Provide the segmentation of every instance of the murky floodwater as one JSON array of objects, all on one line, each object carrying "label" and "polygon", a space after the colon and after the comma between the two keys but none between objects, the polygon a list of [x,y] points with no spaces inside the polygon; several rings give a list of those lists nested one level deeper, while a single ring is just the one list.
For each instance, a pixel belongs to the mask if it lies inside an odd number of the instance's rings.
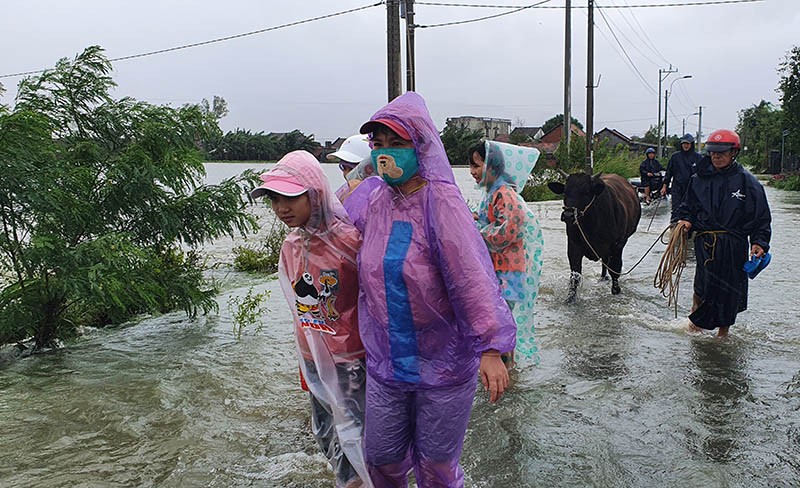
[{"label": "murky floodwater", "polygon": [[[663,245],[622,281],[623,295],[610,296],[610,283],[598,281],[600,265],[587,262],[578,304],[563,305],[568,277],[564,231],[558,202],[533,204],[546,233],[546,259],[537,319],[542,364],[519,370],[515,386],[498,405],[489,405],[483,393],[476,401],[463,457],[469,487],[668,487],[691,486],[724,487],[800,486],[800,314],[797,309],[800,260],[794,238],[800,234],[800,194],[767,189],[774,217],[773,264],[750,284],[750,309],[740,315],[729,340],[720,342],[708,336],[692,338],[682,331],[690,300],[693,267],[684,271],[678,320],[651,284]],[[310,434],[307,398],[299,389],[288,312],[275,280],[230,272],[223,264],[213,272],[224,284],[219,313],[191,321],[179,313],[143,319],[124,327],[93,331],[63,351],[7,363],[0,370],[0,486],[52,487],[205,486],[332,487],[332,477]],[[262,332],[235,340],[226,300],[251,288],[272,293]],[[645,208],[639,229],[625,250],[626,269],[644,253],[668,222],[668,208],[661,207],[649,232],[645,232],[653,208]],[[233,242],[225,239],[207,248],[215,261],[230,263]],[[478,201],[466,168],[455,169],[467,199]],[[211,182],[241,169],[238,165],[208,165]],[[334,165],[325,165],[333,181],[340,182]]]}]

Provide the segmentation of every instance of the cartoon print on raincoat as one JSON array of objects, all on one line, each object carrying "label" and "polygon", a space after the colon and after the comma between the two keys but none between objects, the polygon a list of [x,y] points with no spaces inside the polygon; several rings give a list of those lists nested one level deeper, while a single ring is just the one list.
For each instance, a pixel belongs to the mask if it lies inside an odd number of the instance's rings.
[{"label": "cartoon print on raincoat", "polygon": [[534,310],[542,271],[544,240],[539,222],[520,194],[539,157],[538,149],[491,141],[485,141],[486,155],[484,173],[479,185],[484,193],[479,206],[477,226],[488,247],[500,285],[502,296],[509,304],[517,326],[516,349],[522,356],[534,362],[538,361],[538,349],[535,341]]},{"label": "cartoon print on raincoat", "polygon": [[293,229],[287,236],[282,246],[278,269],[280,285],[293,316],[295,339],[301,372],[308,388],[315,397],[331,407],[335,430],[339,445],[367,487],[371,485],[363,453],[363,423],[355,417],[357,407],[353,399],[352,387],[342,380],[340,371],[352,367],[364,358],[365,352],[358,332],[357,311],[358,278],[356,264],[356,256],[361,243],[360,233],[350,222],[344,209],[331,190],[318,161],[307,151],[295,151],[288,154],[271,169],[270,173],[294,176],[307,188],[311,209],[310,218],[304,226]]}]

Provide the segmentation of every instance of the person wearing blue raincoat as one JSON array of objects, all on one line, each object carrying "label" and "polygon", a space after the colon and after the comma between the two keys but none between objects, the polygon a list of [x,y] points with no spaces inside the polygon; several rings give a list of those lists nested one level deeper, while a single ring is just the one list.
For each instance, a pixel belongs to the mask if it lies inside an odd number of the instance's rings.
[{"label": "person wearing blue raincoat", "polygon": [[463,487],[464,477],[459,461],[479,375],[495,402],[508,384],[508,374],[499,354],[514,350],[516,331],[514,320],[501,294],[490,257],[455,180],[442,143],[421,96],[410,91],[383,107],[360,130],[371,135],[373,164],[380,179],[368,178],[348,196],[363,203],[353,206],[351,215],[364,240],[359,255],[359,330],[367,355],[367,393],[365,449],[372,482],[378,487],[407,486],[407,475],[413,466],[418,487]]},{"label": "person wearing blue raincoat", "polygon": [[[483,192],[483,197],[475,215],[477,226],[488,247],[504,298],[511,308],[517,327],[516,351],[524,358],[535,363],[538,359],[538,349],[535,341],[534,308],[542,271],[544,240],[539,222],[522,197],[521,193],[539,157],[538,149],[493,141],[486,141],[469,149],[470,172]],[[508,357],[507,362],[508,367],[513,363],[514,357]]]}]

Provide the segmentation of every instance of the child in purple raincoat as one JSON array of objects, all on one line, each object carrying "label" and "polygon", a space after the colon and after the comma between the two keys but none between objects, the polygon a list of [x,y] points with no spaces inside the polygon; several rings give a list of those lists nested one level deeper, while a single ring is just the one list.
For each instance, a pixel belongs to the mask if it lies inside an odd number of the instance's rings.
[{"label": "child in purple raincoat", "polygon": [[351,198],[362,198],[367,202],[351,215],[362,234],[363,244],[359,254],[359,331],[367,353],[367,401],[365,427],[366,460],[372,480],[376,487],[407,486],[407,474],[413,466],[418,486],[463,487],[463,472],[458,464],[476,389],[476,374],[490,392],[490,401],[497,401],[508,384],[508,374],[499,355],[514,349],[516,328],[508,306],[502,298],[488,251],[456,184],[440,138],[421,96],[409,91],[382,108],[360,130],[371,135],[373,164],[382,181],[358,186]]}]

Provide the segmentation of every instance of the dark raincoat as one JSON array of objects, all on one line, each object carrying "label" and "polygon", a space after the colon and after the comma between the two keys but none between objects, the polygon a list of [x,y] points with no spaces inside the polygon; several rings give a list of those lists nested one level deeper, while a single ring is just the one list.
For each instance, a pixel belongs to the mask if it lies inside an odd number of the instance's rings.
[{"label": "dark raincoat", "polygon": [[652,179],[655,177],[647,176],[647,172],[652,173],[655,175],[664,169],[656,158],[651,159],[646,157],[644,161],[640,165],[639,172],[640,170],[641,183],[642,187],[646,188],[650,187]]},{"label": "dark raincoat", "polygon": [[678,151],[672,154],[668,163],[664,177],[664,184],[671,188],[670,192],[672,200],[672,216],[671,221],[676,221],[677,211],[686,193],[691,176],[697,172],[697,165],[701,158],[701,155],[695,151],[695,145],[693,141],[688,151]]},{"label": "dark raincoat", "polygon": [[690,180],[686,195],[677,212],[677,219],[691,222],[695,238],[696,270],[694,284],[694,292],[703,302],[689,317],[694,324],[705,329],[731,326],[735,321],[736,315],[747,308],[748,277],[743,270],[744,263],[748,260],[750,245],[757,244],[768,252],[771,233],[771,215],[763,186],[746,170],[734,161],[730,166],[722,170],[715,170],[707,156],[698,163],[698,172]]}]

